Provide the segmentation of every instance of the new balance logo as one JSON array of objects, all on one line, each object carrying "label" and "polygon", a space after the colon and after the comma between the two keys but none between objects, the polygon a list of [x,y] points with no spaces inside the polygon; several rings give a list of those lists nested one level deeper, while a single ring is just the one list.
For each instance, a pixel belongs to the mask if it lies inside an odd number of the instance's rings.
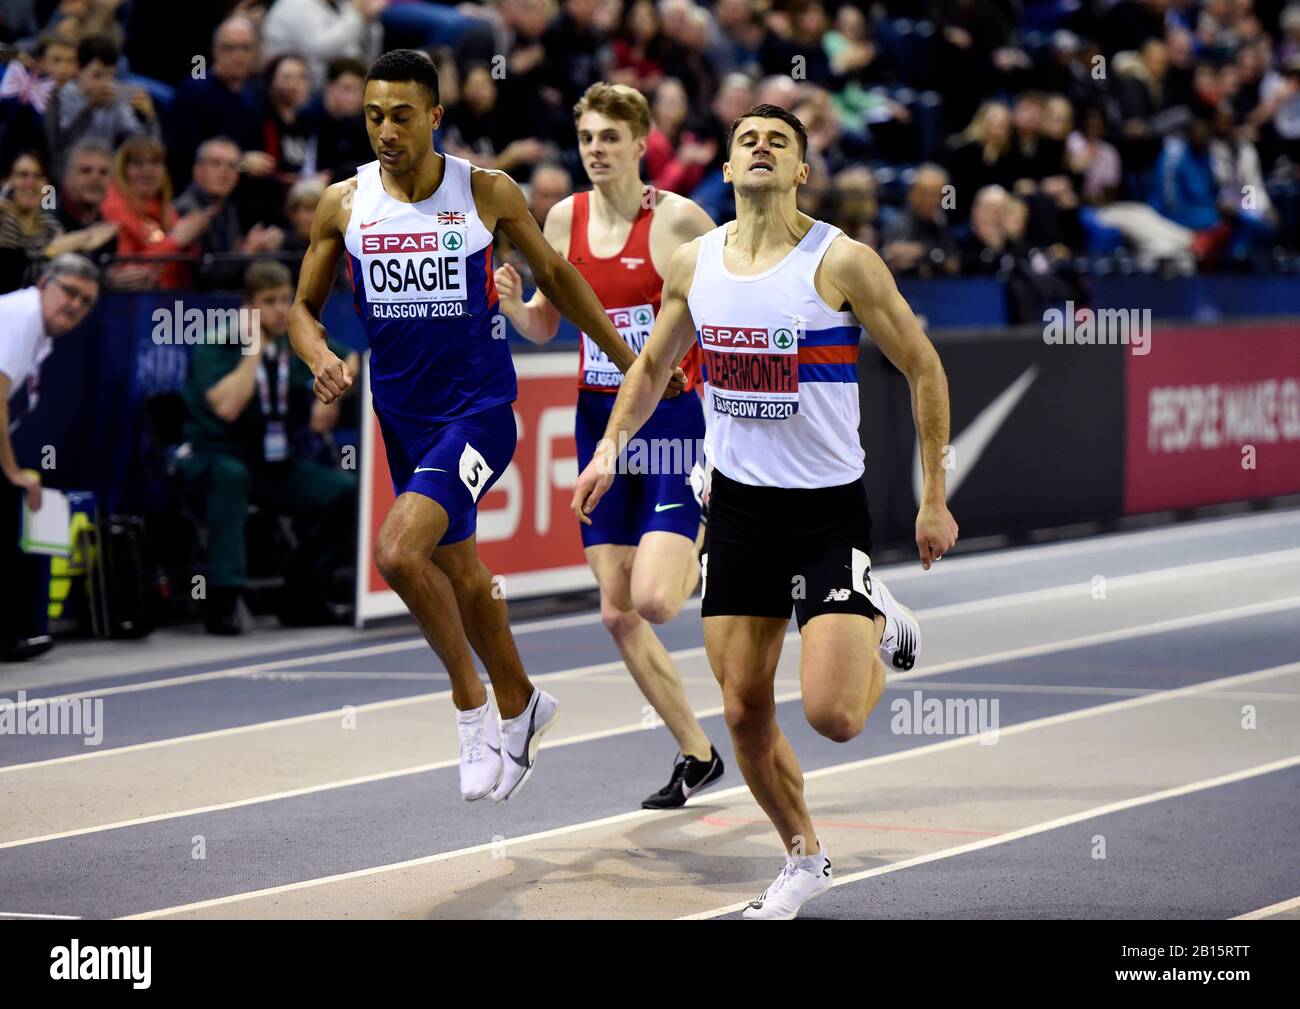
[{"label": "new balance logo", "polygon": [[823,602],[844,602],[850,599],[852,589],[834,589],[829,591]]}]

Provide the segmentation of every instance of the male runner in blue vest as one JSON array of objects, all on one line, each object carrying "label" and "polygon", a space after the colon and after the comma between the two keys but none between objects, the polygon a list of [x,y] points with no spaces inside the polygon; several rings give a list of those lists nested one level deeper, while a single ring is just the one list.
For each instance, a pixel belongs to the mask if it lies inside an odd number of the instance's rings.
[{"label": "male runner in blue vest", "polygon": [[[367,74],[364,109],[371,143],[378,160],[358,168],[357,176],[329,187],[318,207],[288,328],[295,350],[312,369],[316,396],[327,404],[347,390],[353,379],[344,363],[329,351],[320,319],[339,257],[346,252],[359,314],[367,331],[374,408],[382,430],[396,497],[375,541],[375,561],[381,573],[405,603],[449,673],[460,728],[460,789],[465,800],[509,798],[531,774],[540,736],[554,723],[558,702],[532,686],[522,666],[507,620],[506,603],[492,591],[491,574],[476,554],[476,504],[510,464],[517,439],[512,404],[517,395],[515,371],[498,314],[491,259],[493,233],[498,227],[529,262],[539,287],[555,307],[584,331],[626,372],[635,359],[585,280],[543,237],[517,184],[505,173],[482,170],[433,150],[432,137],[442,118],[437,70],[423,53],[397,49],[380,57]],[[499,728],[471,655],[471,646],[489,673],[501,718]]]}]

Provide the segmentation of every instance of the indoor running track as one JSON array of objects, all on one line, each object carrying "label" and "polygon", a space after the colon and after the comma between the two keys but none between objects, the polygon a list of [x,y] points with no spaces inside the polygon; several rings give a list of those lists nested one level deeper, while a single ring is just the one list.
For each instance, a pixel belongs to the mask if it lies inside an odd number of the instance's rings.
[{"label": "indoor running track", "polygon": [[[530,783],[508,804],[464,803],[457,792],[456,739],[447,681],[427,647],[406,628],[361,636],[320,633],[321,643],[233,657],[224,643],[196,638],[184,663],[121,675],[124,644],[92,644],[0,670],[0,698],[102,698],[104,739],[96,747],[70,736],[0,734],[0,917],[467,918],[731,918],[780,871],[781,846],[740,780],[705,656],[696,598],[663,633],[706,729],[729,767],[725,779],[676,812],[642,812],[638,801],[668,779],[675,747],[634,686],[594,611],[515,625],[527,670],[561,702]],[[836,871],[834,890],[805,906],[805,918],[1300,918],[1300,511],[1275,511],[945,560],[927,574],[917,564],[876,570],[921,620],[926,652],[912,673],[893,676],[863,735],[844,745],[819,737],[804,720],[797,689],[798,635],[788,636],[776,686],[780,722],[805,767],[807,798]],[[986,713],[986,726],[923,723],[910,709],[936,699]]]}]

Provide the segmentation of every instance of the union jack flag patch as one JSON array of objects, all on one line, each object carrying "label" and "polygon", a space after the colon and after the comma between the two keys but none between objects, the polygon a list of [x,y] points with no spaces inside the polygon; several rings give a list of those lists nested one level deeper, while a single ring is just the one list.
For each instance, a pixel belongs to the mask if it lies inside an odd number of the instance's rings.
[{"label": "union jack flag patch", "polygon": [[449,225],[462,224],[466,223],[464,212],[448,211],[440,211],[437,215],[437,221],[439,225]]}]

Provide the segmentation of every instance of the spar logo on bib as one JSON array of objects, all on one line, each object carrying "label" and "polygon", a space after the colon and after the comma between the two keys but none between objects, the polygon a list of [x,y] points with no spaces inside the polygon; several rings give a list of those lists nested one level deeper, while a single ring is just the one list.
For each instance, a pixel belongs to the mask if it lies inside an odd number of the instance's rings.
[{"label": "spar logo on bib", "polygon": [[467,235],[462,230],[446,228],[439,231],[411,233],[365,234],[361,236],[362,268],[367,297],[371,302],[397,302],[462,300],[466,299],[466,280],[463,251]]}]

